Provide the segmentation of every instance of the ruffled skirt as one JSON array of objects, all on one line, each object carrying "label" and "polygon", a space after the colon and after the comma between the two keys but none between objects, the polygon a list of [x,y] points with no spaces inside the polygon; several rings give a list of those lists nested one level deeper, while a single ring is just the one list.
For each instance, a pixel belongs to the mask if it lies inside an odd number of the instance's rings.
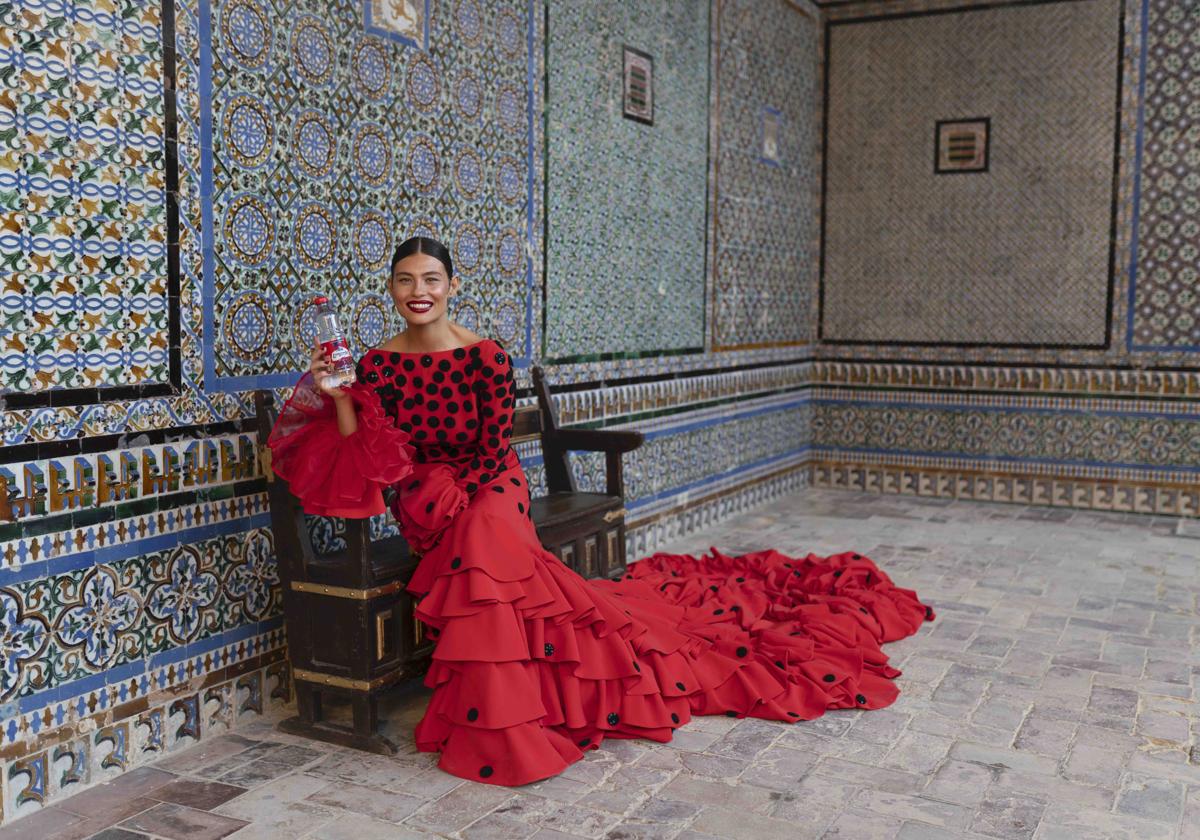
[{"label": "ruffled skirt", "polygon": [[541,546],[528,516],[528,492],[519,470],[496,491],[480,490],[422,559],[407,588],[419,597],[416,613],[437,643],[425,683],[434,693],[414,735],[419,750],[441,752],[439,767],[457,776],[500,785],[521,785],[553,776],[609,738],[646,738],[664,743],[694,715],[749,716],[788,722],[816,718],[829,709],[886,707],[896,699],[898,670],[889,666],[880,644],[910,635],[935,614],[912,591],[898,587],[867,558],[853,553],[795,558],[770,550],[729,557],[714,549],[706,556],[657,554],[630,565],[626,576],[618,580],[584,580]]}]

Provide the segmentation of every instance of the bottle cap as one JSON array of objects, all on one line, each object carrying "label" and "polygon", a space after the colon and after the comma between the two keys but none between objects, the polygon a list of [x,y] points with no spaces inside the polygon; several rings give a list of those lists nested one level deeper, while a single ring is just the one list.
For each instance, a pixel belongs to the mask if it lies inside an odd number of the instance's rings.
[{"label": "bottle cap", "polygon": [[328,303],[328,298],[322,295],[318,295],[313,298],[313,303],[317,305]]}]

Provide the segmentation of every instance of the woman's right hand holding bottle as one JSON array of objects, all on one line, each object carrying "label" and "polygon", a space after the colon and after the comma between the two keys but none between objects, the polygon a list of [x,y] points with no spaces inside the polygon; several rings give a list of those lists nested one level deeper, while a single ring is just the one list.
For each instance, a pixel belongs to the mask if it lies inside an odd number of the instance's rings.
[{"label": "woman's right hand holding bottle", "polygon": [[338,378],[330,375],[334,373],[331,359],[319,342],[315,342],[313,350],[311,354],[309,371],[314,382],[321,391],[336,401],[349,400],[349,394],[343,385],[335,384]]}]

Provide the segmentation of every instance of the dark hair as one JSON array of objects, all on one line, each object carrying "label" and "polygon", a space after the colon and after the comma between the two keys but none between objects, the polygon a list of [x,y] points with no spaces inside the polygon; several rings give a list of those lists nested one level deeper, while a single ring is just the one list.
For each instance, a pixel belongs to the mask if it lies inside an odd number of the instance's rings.
[{"label": "dark hair", "polygon": [[448,279],[454,276],[452,257],[446,246],[437,240],[422,236],[413,236],[401,243],[396,249],[391,259],[389,277],[394,270],[396,264],[403,259],[414,254],[426,254],[440,261],[445,267]]}]

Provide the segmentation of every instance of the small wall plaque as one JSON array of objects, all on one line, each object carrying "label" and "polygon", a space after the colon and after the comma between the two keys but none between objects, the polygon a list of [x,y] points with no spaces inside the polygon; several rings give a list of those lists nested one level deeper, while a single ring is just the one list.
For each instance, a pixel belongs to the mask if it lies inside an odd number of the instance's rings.
[{"label": "small wall plaque", "polygon": [[623,75],[623,117],[653,126],[654,105],[653,92],[653,59],[649,54],[625,45],[623,52],[624,56]]},{"label": "small wall plaque", "polygon": [[383,37],[424,50],[428,49],[429,0],[362,0],[365,29],[369,33]]},{"label": "small wall plaque", "polygon": [[937,121],[935,127],[935,174],[987,172],[989,163],[990,117],[959,120]]}]

